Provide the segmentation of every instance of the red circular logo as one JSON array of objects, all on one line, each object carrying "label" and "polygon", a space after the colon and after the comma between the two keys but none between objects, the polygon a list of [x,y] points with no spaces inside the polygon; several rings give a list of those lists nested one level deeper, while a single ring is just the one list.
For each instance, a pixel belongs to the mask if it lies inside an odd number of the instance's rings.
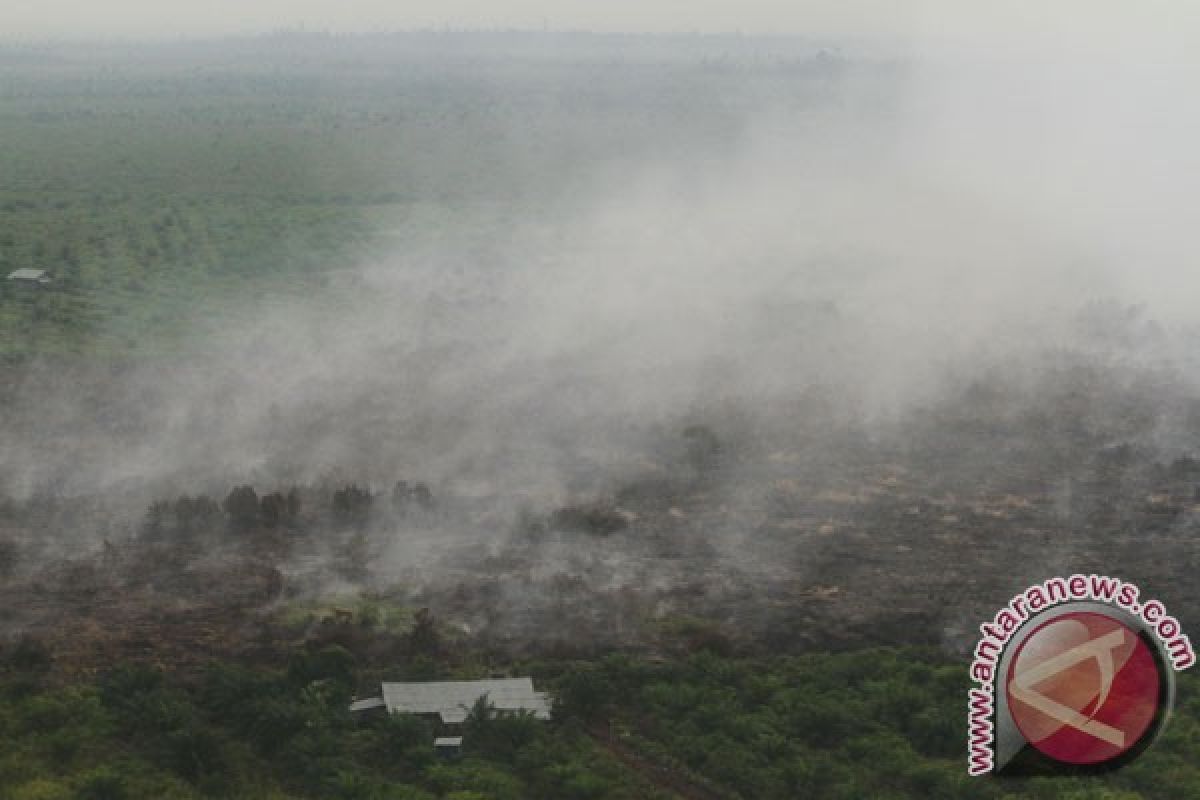
[{"label": "red circular logo", "polygon": [[1080,611],[1061,615],[1039,626],[1021,643],[1009,667],[1005,688],[1011,717],[1026,740],[1046,756],[1069,764],[1094,765],[1119,757],[1137,745],[1148,732],[1165,697],[1159,665],[1150,647],[1133,629],[1105,613]]}]

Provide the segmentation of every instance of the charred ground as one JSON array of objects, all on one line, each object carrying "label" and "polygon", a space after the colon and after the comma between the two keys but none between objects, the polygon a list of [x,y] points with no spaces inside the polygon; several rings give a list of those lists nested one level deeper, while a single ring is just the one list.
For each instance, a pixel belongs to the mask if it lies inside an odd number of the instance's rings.
[{"label": "charred ground", "polygon": [[701,645],[729,653],[792,653],[887,644],[925,644],[961,653],[973,643],[975,625],[1017,588],[1052,574],[1113,573],[1149,588],[1186,622],[1198,613],[1187,591],[1199,511],[1200,464],[1177,447],[1165,451],[1155,438],[1200,412],[1185,382],[1133,377],[1081,357],[1047,370],[1019,396],[1001,383],[974,382],[959,394],[893,424],[868,430],[817,422],[817,404],[795,412],[799,425],[729,411],[658,429],[651,446],[625,456],[631,473],[576,487],[566,503],[538,505],[529,494],[512,496],[404,477],[388,484],[236,485],[225,491],[184,493],[135,507],[137,493],[9,498],[2,505],[5,635],[41,638],[68,671],[98,669],[114,658],[145,658],[172,665],[246,653],[268,658],[310,638],[338,640],[362,658],[382,664],[404,652],[403,624],[387,632],[358,605],[381,604],[402,615],[424,608],[456,649],[507,658],[530,655],[685,652]]}]

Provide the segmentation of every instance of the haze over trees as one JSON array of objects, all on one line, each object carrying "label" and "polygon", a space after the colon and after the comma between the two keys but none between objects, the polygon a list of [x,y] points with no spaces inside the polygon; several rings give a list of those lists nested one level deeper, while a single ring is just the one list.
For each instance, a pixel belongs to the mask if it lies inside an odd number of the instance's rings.
[{"label": "haze over trees", "polygon": [[[18,798],[605,799],[859,797],[1190,797],[1199,783],[1191,748],[1200,719],[1188,675],[1166,737],[1129,769],[1098,779],[1041,778],[999,785],[965,778],[965,660],[978,624],[1025,584],[1074,571],[1121,575],[1162,599],[1188,630],[1200,617],[1192,573],[1200,525],[1200,392],[1191,286],[1176,270],[1192,243],[1147,220],[1187,221],[1162,197],[1187,196],[1188,169],[1158,174],[1158,159],[1186,164],[1193,147],[1150,125],[1132,145],[1105,122],[1115,105],[1144,120],[1169,119],[1194,91],[1157,96],[1139,70],[1106,73],[1102,115],[1074,69],[1022,61],[964,69],[795,38],[429,32],[346,37],[300,34],[164,44],[0,44],[0,279],[19,268],[47,269],[46,285],[0,280],[0,742],[0,796]],[[557,698],[551,724],[472,714],[462,760],[437,759],[427,723],[403,716],[355,721],[345,707],[383,680],[476,678],[530,673]]]}]

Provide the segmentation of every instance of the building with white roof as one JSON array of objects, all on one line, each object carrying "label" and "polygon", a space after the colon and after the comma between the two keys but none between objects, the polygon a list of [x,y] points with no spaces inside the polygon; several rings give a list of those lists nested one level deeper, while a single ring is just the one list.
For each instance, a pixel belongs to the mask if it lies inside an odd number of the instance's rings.
[{"label": "building with white roof", "polygon": [[28,268],[20,268],[12,272],[7,275],[7,280],[22,283],[34,283],[43,285],[51,283],[51,278],[45,270]]},{"label": "building with white roof", "polygon": [[549,720],[551,715],[551,702],[547,693],[535,691],[531,677],[464,681],[417,682],[386,682],[381,684],[381,696],[357,700],[350,707],[351,712],[361,712],[384,707],[390,713],[404,713],[437,716],[444,725],[462,724],[480,698],[484,698],[497,714],[531,713],[536,719]]}]

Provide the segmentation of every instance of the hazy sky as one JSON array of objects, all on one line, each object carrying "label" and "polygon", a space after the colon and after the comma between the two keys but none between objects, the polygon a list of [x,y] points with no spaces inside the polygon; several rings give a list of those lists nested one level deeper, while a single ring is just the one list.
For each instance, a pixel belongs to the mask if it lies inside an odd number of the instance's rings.
[{"label": "hazy sky", "polygon": [[1047,39],[1108,50],[1143,46],[1192,49],[1200,26],[1200,4],[1192,0],[901,0],[673,0],[434,0],[212,0],[202,3],[173,0],[110,0],[103,2],[76,0],[0,0],[0,37],[101,35],[106,36],[183,36],[298,28],[345,31],[384,30],[451,26],[457,28],[587,29],[601,31],[730,31],[830,35],[857,34],[908,38],[945,37],[955,39],[1026,42]]}]

